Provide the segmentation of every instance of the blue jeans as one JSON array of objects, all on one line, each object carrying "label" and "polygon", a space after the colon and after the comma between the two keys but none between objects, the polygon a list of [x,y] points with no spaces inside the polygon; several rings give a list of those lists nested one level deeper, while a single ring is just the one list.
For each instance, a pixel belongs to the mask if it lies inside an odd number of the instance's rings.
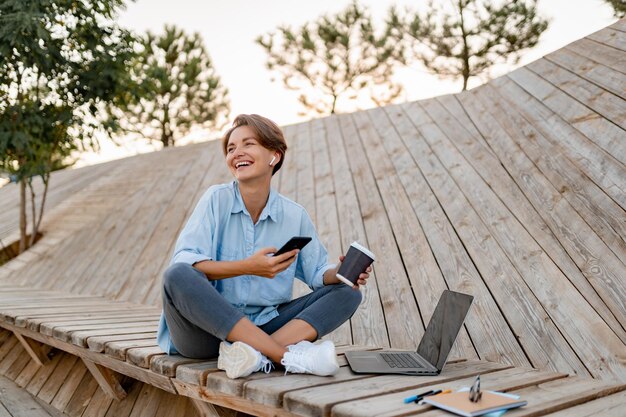
[{"label": "blue jeans", "polygon": [[[205,359],[217,357],[220,342],[225,339],[237,322],[245,316],[242,312],[231,305],[210,283],[205,274],[188,264],[177,263],[170,266],[164,273],[163,292],[163,308],[173,345],[181,355],[192,358]],[[326,286],[302,297],[277,306],[279,315],[259,328],[270,335],[294,319],[304,320],[316,330],[318,338],[330,333],[350,318],[358,307],[362,299],[361,292],[342,284]]]}]

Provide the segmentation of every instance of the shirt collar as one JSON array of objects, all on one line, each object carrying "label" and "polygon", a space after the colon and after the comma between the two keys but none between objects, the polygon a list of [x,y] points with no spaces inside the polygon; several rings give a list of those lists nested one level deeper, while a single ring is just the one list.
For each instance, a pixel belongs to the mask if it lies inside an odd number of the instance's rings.
[{"label": "shirt collar", "polygon": [[[268,217],[275,222],[280,222],[281,214],[278,193],[271,187],[268,200],[259,218],[259,221],[265,220]],[[239,190],[238,182],[236,180],[232,182],[232,187],[235,198],[231,211],[232,214],[243,212],[247,215],[250,216],[250,215],[246,208]]]}]

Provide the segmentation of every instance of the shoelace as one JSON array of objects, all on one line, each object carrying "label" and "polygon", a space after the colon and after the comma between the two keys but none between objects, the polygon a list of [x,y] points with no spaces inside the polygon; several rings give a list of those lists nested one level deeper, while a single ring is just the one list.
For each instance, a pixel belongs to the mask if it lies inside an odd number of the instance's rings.
[{"label": "shoelace", "polygon": [[265,373],[267,374],[271,372],[274,368],[274,364],[268,359],[263,358],[262,363],[261,370]]},{"label": "shoelace", "polygon": [[297,363],[294,364],[285,364],[285,358],[281,359],[281,363],[285,368],[285,376],[289,372],[293,372],[293,370],[303,372],[307,372],[306,368],[297,364],[300,362],[300,358],[304,357],[305,352],[304,349],[299,349],[294,351],[290,351],[290,358],[296,359],[292,361]]}]

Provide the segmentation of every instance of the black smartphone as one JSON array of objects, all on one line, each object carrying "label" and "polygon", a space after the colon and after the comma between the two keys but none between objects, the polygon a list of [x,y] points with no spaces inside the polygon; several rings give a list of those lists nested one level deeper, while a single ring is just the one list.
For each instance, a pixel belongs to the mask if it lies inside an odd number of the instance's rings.
[{"label": "black smartphone", "polygon": [[311,237],[299,237],[297,236],[292,238],[276,252],[273,256],[277,256],[296,249],[301,249],[305,247],[312,239]]}]

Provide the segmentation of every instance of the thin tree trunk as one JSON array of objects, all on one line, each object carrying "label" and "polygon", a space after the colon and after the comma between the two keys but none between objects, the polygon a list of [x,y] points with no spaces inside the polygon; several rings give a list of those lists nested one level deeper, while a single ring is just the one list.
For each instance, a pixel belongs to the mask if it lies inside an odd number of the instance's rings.
[{"label": "thin tree trunk", "polygon": [[36,234],[36,197],[32,183],[32,178],[28,183],[29,191],[30,189],[31,205],[31,219],[32,217],[31,224],[32,222],[31,236],[29,241],[28,248],[29,248],[33,245]]},{"label": "thin tree trunk", "polygon": [[469,58],[469,49],[467,37],[468,36],[465,28],[463,12],[464,6],[461,0],[459,0],[458,4],[460,17],[463,45],[462,55],[463,65],[462,71],[463,79],[463,87],[462,91],[466,91],[467,87],[468,80],[470,75]]},{"label": "thin tree trunk", "polygon": [[26,249],[26,230],[27,226],[26,207],[26,186],[25,179],[21,179],[19,183],[20,189],[20,209],[19,218],[20,236],[20,240],[19,249],[18,253],[23,253]]},{"label": "thin tree trunk", "polygon": [[[34,230],[33,236],[37,236],[39,232],[39,228],[42,220],[47,193],[49,186],[50,173],[47,173],[42,179],[44,182],[44,189],[38,217],[37,221],[36,226]],[[35,238],[31,237],[31,242],[30,247],[35,243]]]}]

